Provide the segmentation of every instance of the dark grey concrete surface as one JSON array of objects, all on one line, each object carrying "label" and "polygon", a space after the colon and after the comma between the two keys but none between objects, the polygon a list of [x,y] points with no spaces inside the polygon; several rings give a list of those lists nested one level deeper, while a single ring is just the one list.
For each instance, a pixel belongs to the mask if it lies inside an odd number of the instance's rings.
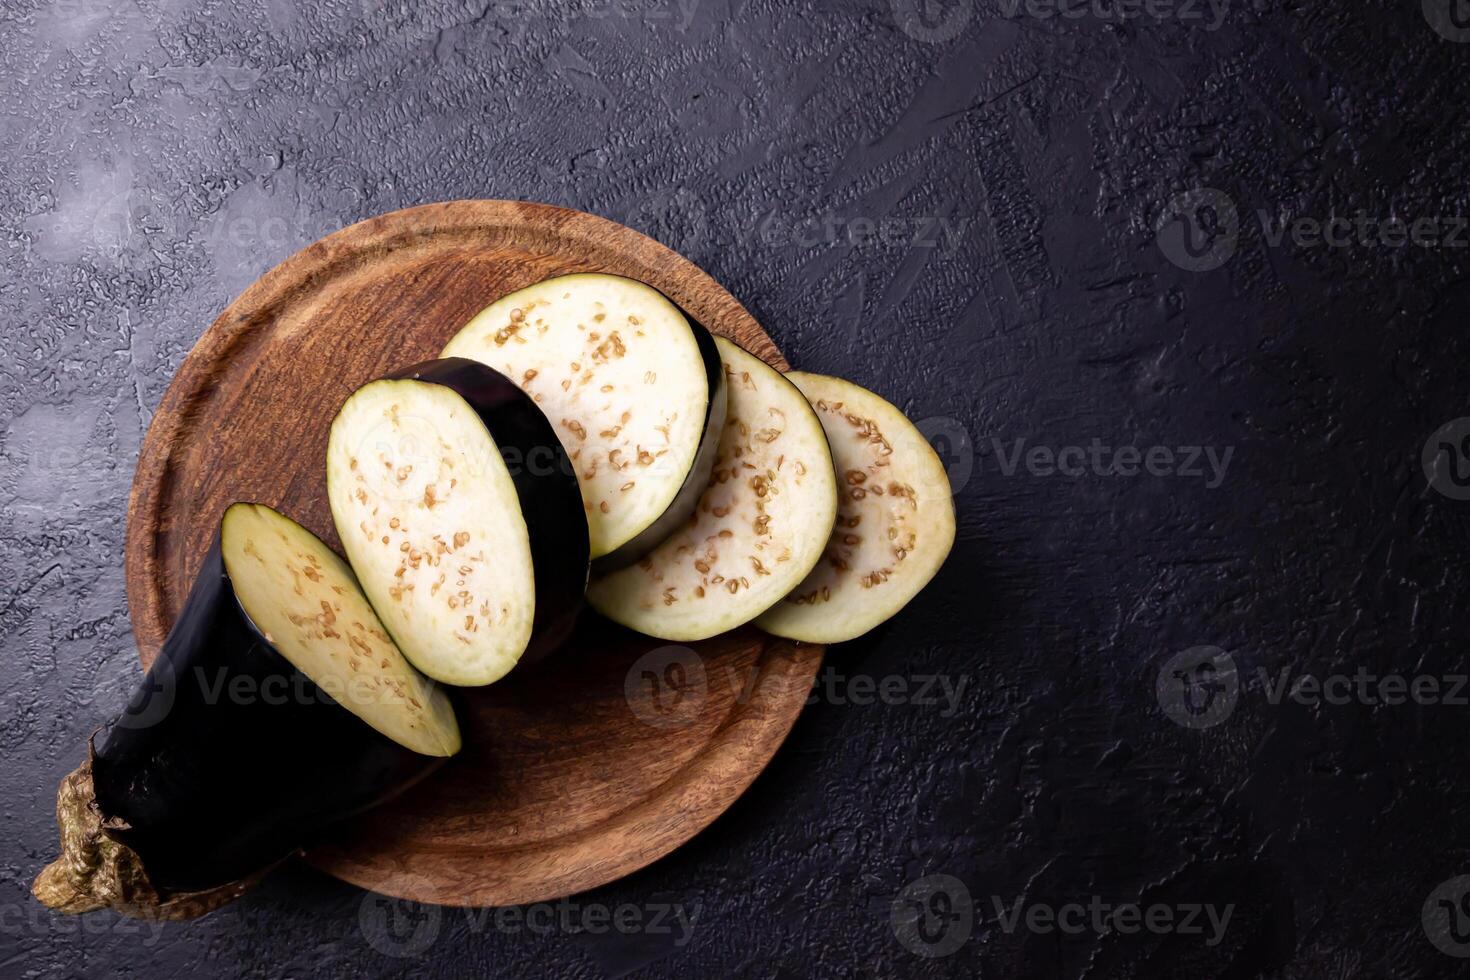
[{"label": "dark grey concrete surface", "polygon": [[[1467,333],[1470,38],[1462,0],[1336,3],[1087,0],[1060,17],[1050,0],[903,0],[823,4],[714,0],[533,0],[415,3],[398,0],[0,0],[0,620],[6,671],[0,683],[0,973],[8,976],[1035,977],[1421,977],[1463,975],[1470,867],[1466,662]],[[829,675],[771,768],[724,818],[673,857],[565,907],[514,919],[388,905],[298,865],[207,920],[155,929],[104,915],[57,920],[26,900],[26,884],[54,849],[55,783],[138,679],[121,575],[125,503],[140,438],[174,370],[217,311],[270,265],[342,224],[410,204],[461,197],[524,197],[623,219],[688,254],[745,301],[797,365],[871,385],[924,424],[952,465],[961,525],[956,551],[932,588],[885,631],[831,652]],[[626,903],[625,933],[602,924]]]}]

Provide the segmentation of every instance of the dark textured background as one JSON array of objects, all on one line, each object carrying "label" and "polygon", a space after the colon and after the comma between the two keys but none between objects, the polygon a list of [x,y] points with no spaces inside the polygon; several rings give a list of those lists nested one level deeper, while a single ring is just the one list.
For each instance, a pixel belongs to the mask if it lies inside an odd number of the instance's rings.
[{"label": "dark textured background", "polygon": [[[1420,910],[1439,883],[1470,870],[1467,706],[1272,703],[1255,673],[1463,673],[1468,503],[1434,490],[1419,462],[1425,440],[1466,409],[1467,232],[1443,245],[1273,243],[1258,218],[1429,217],[1450,229],[1466,213],[1470,46],[1430,23],[1452,0],[1305,4],[1264,0],[1137,18],[1006,16],[1006,0],[799,3],[669,0],[409,4],[403,0],[0,0],[0,625],[6,669],[0,682],[0,973],[11,976],[693,976],[1430,977],[1464,968],[1430,942]],[[26,884],[55,848],[52,795],[92,728],[119,708],[139,675],[125,607],[121,554],[126,496],[141,435],[175,368],[216,312],[271,264],[343,224],[406,205],[459,197],[525,197],[598,212],[649,232],[702,264],[753,311],[795,364],[873,386],[938,435],[959,489],[959,543],[936,583],[890,628],[829,655],[841,675],[966,682],[956,708],[819,696],[756,786],[712,828],[664,862],[579,900],[594,904],[681,902],[699,917],[691,939],[501,929],[457,912],[385,907],[300,865],[207,920],[154,932],[108,916],[55,920],[25,899]],[[999,901],[1234,905],[1222,942],[1182,934],[1007,931],[995,920]],[[1045,475],[1045,467],[1002,465],[1019,439],[1052,449],[1105,444],[1231,450],[1223,480],[1182,475]],[[1161,665],[1197,644],[1227,650],[1241,673],[1235,710],[1210,728],[1175,725],[1154,695]],[[953,875],[974,900],[973,931],[955,953],[926,959],[898,939],[890,910],[895,894],[925,874]],[[1211,186],[1238,205],[1182,211],[1219,245],[1195,272],[1176,266],[1179,224],[1154,233],[1178,193]],[[434,941],[410,959],[383,953],[416,925]]]}]

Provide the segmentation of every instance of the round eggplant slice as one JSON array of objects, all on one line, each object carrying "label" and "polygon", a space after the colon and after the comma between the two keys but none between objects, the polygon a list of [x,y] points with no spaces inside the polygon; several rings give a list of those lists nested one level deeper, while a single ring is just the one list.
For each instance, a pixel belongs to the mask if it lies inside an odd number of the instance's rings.
[{"label": "round eggplant slice", "polygon": [[469,359],[449,358],[419,364],[360,388],[346,402],[333,422],[328,447],[328,496],[337,530],[366,594],[404,655],[425,675],[458,686],[481,686],[498,680],[520,662],[531,662],[558,646],[574,628],[588,578],[588,532],[572,467],[550,424],[528,395],[496,371]]},{"label": "round eggplant slice", "polygon": [[460,748],[460,732],[447,695],[412,669],[383,630],[346,564],[307,530],[264,506],[238,503],[229,508],[177,621],[127,710],[93,737],[89,760],[63,781],[57,807],[64,853],[39,876],[32,890],[45,905],[71,913],[109,906],[130,914],[178,918],[199,916],[236,896],[266,869],[320,838],[331,824],[389,799],[428,774]]},{"label": "round eggplant slice", "polygon": [[794,371],[786,376],[806,395],[816,409],[831,446],[839,484],[839,511],[835,530],[820,564],[793,592],[759,618],[756,625],[775,635],[812,643],[835,643],[858,637],[898,613],[934,576],[952,548],[955,534],[954,507],[946,471],[928,441],[898,409],[870,391],[838,378]]},{"label": "round eggplant slice", "polygon": [[803,394],[777,371],[729,341],[716,338],[726,377],[728,416],[711,477],[692,518],[640,562],[595,581],[587,594],[592,605],[608,618],[643,633],[668,640],[689,641],[711,637],[749,622],[790,592],[814,568],[831,533],[837,506],[832,458],[820,423]]},{"label": "round eggplant slice", "polygon": [[712,336],[658,291],[636,280],[604,274],[577,274],[550,279],[503,297],[472,319],[444,348],[443,357],[467,357],[496,369],[529,393],[552,423],[575,468],[590,531],[591,554],[598,574],[628,565],[652,549],[690,517],[708,481],[725,415],[723,374]]}]

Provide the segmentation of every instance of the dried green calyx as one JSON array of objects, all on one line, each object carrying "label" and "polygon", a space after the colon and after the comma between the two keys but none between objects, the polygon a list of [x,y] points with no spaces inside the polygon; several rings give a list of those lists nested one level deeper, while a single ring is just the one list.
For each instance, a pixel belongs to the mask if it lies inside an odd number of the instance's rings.
[{"label": "dried green calyx", "polygon": [[161,895],[152,885],[137,853],[109,837],[104,830],[105,819],[95,801],[90,754],[88,760],[61,781],[57,802],[57,820],[60,831],[61,856],[41,871],[32,886],[32,895],[49,908],[74,915],[105,908],[136,918],[179,920],[197,918],[237,898],[254,882],[245,880],[202,892]]}]

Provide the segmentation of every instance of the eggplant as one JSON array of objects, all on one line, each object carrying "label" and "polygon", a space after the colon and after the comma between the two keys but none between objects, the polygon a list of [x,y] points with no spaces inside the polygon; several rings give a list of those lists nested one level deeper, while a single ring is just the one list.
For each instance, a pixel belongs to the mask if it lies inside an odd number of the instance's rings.
[{"label": "eggplant", "polygon": [[420,363],[359,388],[345,403],[332,424],[327,456],[328,497],[337,530],[362,587],[404,655],[428,677],[459,686],[481,686],[498,680],[519,663],[532,663],[552,651],[570,635],[578,618],[589,573],[588,528],[572,466],[549,421],[528,394],[490,367],[462,357]]},{"label": "eggplant", "polygon": [[839,511],[835,530],[819,566],[786,597],[755,622],[768,633],[801,641],[828,644],[857,638],[898,613],[933,578],[951,550],[955,536],[953,497],[946,470],[928,441],[898,409],[874,393],[842,379],[794,371],[787,376],[813,404],[827,434],[839,479]]},{"label": "eggplant", "polygon": [[709,480],[725,418],[726,398],[719,355],[710,333],[654,288],[635,280],[606,274],[576,274],[550,279],[507,295],[476,315],[446,346],[441,355],[472,358],[506,375],[531,395],[552,422],[575,468],[589,530],[594,575],[622,568],[642,557],[690,518]]},{"label": "eggplant", "polygon": [[455,714],[446,694],[413,670],[383,630],[347,565],[311,533],[269,507],[236,503],[227,510],[178,620],[126,711],[91,738],[88,761],[63,781],[57,809],[64,854],[40,874],[32,890],[44,904],[71,913],[109,906],[131,914],[184,918],[201,914],[234,897],[265,870],[321,838],[331,825],[393,797],[435,770],[462,745]]},{"label": "eggplant", "polygon": [[784,597],[804,579],[819,560],[831,534],[837,510],[837,491],[830,449],[820,421],[801,391],[769,365],[723,338],[716,338],[726,378],[728,414],[710,479],[691,519],[638,563],[593,581],[587,597],[596,610],[618,623],[654,637],[678,641],[701,640],[748,623]]}]

